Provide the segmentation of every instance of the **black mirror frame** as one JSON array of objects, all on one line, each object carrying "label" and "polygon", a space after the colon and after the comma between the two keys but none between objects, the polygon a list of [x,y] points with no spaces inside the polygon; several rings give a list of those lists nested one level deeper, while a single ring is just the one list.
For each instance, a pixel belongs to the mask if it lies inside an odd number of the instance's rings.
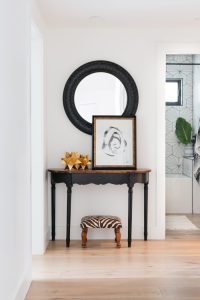
[{"label": "black mirror frame", "polygon": [[65,112],[72,123],[80,130],[88,134],[92,134],[92,124],[87,121],[81,117],[76,108],[74,98],[75,92],[78,85],[82,79],[89,75],[93,73],[100,72],[105,72],[115,76],[122,82],[126,90],[127,94],[127,104],[125,109],[122,115],[124,117],[133,117],[137,110],[139,98],[138,91],[136,84],[131,75],[123,68],[119,65],[115,63],[107,61],[101,60],[92,61],[81,66],[74,71],[66,82],[63,93],[63,104]]}]

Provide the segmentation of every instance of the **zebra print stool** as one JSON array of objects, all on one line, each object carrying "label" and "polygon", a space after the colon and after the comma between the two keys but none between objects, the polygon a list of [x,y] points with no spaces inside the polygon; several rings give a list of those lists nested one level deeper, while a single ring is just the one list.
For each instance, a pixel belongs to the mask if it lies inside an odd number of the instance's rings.
[{"label": "zebra print stool", "polygon": [[87,240],[87,236],[88,228],[113,228],[115,233],[115,239],[116,245],[119,249],[121,246],[121,242],[120,244],[121,238],[120,228],[122,228],[122,224],[120,218],[116,216],[98,216],[94,215],[92,216],[86,216],[81,219],[80,227],[82,228],[82,247],[85,248],[86,246]]}]

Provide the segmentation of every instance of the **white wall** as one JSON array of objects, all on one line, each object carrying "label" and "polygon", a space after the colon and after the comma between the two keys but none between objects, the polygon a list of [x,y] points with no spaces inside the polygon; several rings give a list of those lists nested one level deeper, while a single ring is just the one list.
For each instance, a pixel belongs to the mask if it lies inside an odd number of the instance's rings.
[{"label": "white wall", "polygon": [[0,181],[0,267],[0,298],[6,300],[23,300],[30,282],[31,274],[31,211],[30,188],[30,54],[30,17],[29,0],[23,0],[16,1],[6,0],[2,0],[0,10],[0,34],[1,38],[0,57],[0,89],[1,93],[0,98],[1,103],[0,116],[0,164],[1,168]]},{"label": "white wall", "polygon": [[[101,59],[109,60],[119,64],[129,71],[135,80],[139,90],[140,100],[137,115],[137,134],[138,138],[137,147],[138,168],[148,167],[152,169],[152,173],[150,177],[149,196],[149,237],[161,237],[160,229],[157,225],[155,201],[156,193],[156,145],[155,141],[156,123],[156,114],[155,110],[156,102],[156,47],[154,43],[143,40],[135,41],[134,37],[130,39],[130,32],[111,30],[82,30],[56,30],[48,32],[47,43],[47,115],[48,141],[47,145],[48,159],[48,167],[64,167],[59,161],[65,151],[79,151],[84,154],[88,152],[91,157],[91,136],[83,133],[74,127],[70,122],[64,112],[62,101],[62,94],[65,83],[71,73],[82,64],[92,60]],[[120,215],[124,226],[122,238],[127,238],[127,186],[91,186],[73,186],[72,215],[72,228],[71,235],[72,239],[76,239],[80,238],[80,229],[79,227],[81,216],[92,213],[113,214]],[[140,185],[136,185],[134,190],[133,211],[133,236],[136,238],[141,238],[143,234],[143,187]],[[57,205],[56,222],[57,238],[65,238],[66,198],[66,189],[64,185],[57,185]],[[97,232],[94,237],[111,237],[114,233]]]},{"label": "white wall", "polygon": [[48,243],[48,238],[49,234],[48,229],[48,218],[47,214],[48,210],[47,193],[46,158],[46,109],[45,68],[45,36],[46,28],[36,2],[32,0],[31,7],[32,28],[31,47],[31,128],[32,144],[31,146],[32,172],[31,176],[32,180],[31,184],[32,186],[31,194],[32,198],[32,254],[36,255],[43,254]]},{"label": "white wall", "polygon": [[[47,34],[47,63],[46,67],[47,81],[47,134],[48,138],[47,145],[48,167],[62,167],[60,159],[65,151],[78,151],[91,154],[91,136],[82,133],[71,124],[64,112],[62,101],[62,94],[66,80],[75,69],[86,62],[99,59],[109,60],[118,63],[130,72],[137,84],[140,98],[137,114],[137,150],[138,168],[147,167],[151,168],[149,191],[149,238],[164,238],[165,202],[165,158],[165,136],[164,127],[165,114],[164,91],[166,53],[196,53],[195,45],[188,43],[196,41],[197,32],[188,30],[181,31],[175,30],[160,30],[96,29],[50,29]],[[72,228],[71,235],[72,239],[80,238],[79,220],[83,215],[93,213],[117,214],[121,217],[124,226],[122,238],[127,238],[127,186],[78,186],[74,185],[73,190],[72,213]],[[133,211],[133,238],[143,238],[143,190],[141,185],[136,185],[134,190]],[[57,203],[56,222],[57,238],[65,238],[66,210],[66,187],[60,183],[57,187]],[[93,232],[89,234],[95,238],[111,237],[112,233]],[[49,202],[50,200],[50,185],[49,187]],[[50,224],[50,211],[49,213],[49,226]],[[177,45],[177,41],[183,42]]]},{"label": "white wall", "polygon": [[46,224],[47,217],[46,184],[46,156],[45,133],[45,112],[44,89],[44,60],[43,37],[37,26],[32,21],[31,28],[31,189],[32,211],[32,254],[43,254],[46,248],[48,232],[48,227]]}]

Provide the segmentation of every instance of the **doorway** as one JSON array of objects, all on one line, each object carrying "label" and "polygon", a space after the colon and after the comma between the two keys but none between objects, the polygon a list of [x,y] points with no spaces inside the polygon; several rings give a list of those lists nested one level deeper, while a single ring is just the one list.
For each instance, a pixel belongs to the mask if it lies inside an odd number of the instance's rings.
[{"label": "doorway", "polygon": [[166,125],[165,142],[166,152],[165,150],[166,173],[166,231],[167,237],[178,237],[193,236],[200,233],[200,204],[199,200],[200,192],[200,188],[199,179],[195,173],[196,166],[199,162],[198,157],[200,153],[198,154],[195,147],[198,136],[200,124],[200,111],[199,107],[200,103],[200,55],[196,54],[170,54],[166,56],[166,71],[165,94],[165,119]]}]

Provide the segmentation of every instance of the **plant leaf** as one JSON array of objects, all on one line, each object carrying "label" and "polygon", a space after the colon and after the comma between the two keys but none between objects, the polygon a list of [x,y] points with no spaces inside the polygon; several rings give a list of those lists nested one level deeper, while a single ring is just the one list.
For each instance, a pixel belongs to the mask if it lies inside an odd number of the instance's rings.
[{"label": "plant leaf", "polygon": [[176,135],[180,142],[186,145],[190,143],[191,141],[192,127],[190,123],[188,122],[183,118],[179,117],[176,122],[176,132],[175,130]]}]

